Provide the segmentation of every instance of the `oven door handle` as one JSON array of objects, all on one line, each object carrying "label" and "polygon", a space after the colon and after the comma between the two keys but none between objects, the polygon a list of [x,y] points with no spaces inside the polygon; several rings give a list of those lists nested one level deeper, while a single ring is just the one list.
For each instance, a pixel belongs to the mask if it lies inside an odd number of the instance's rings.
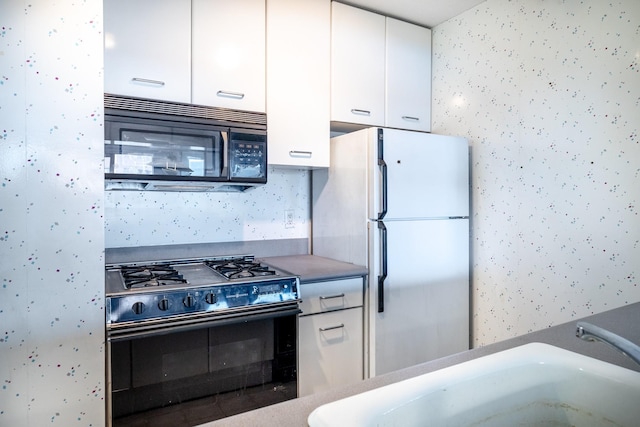
[{"label": "oven door handle", "polygon": [[124,325],[120,328],[116,327],[107,328],[107,341],[114,342],[132,339],[200,329],[209,327],[229,325],[229,324],[289,316],[302,313],[296,302],[296,305],[290,305],[267,308],[257,311],[249,312],[243,311],[221,314],[210,315],[201,317],[175,318],[161,319],[161,321],[136,325]]}]

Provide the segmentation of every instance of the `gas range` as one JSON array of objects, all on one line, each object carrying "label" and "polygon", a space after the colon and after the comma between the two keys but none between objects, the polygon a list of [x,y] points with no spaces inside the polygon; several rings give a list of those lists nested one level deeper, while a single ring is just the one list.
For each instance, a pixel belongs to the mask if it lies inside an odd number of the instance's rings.
[{"label": "gas range", "polygon": [[106,315],[107,331],[112,333],[125,329],[155,328],[168,322],[179,324],[205,322],[216,318],[276,309],[280,306],[290,306],[299,302],[299,281],[297,277],[259,262],[251,255],[110,264],[106,266]]}]

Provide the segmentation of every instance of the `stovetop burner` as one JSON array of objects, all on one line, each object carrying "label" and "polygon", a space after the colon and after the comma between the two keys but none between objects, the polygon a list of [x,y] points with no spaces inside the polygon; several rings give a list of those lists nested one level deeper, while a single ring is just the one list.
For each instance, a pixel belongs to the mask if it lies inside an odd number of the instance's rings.
[{"label": "stovetop burner", "polygon": [[127,289],[131,289],[178,284],[185,284],[189,282],[174,268],[168,264],[160,264],[156,265],[134,266],[126,266],[121,268],[124,284]]},{"label": "stovetop burner", "polygon": [[204,263],[219,273],[229,279],[236,279],[254,277],[273,276],[277,274],[274,270],[253,260],[252,258],[241,258],[243,259],[223,260],[217,260],[207,261]]}]

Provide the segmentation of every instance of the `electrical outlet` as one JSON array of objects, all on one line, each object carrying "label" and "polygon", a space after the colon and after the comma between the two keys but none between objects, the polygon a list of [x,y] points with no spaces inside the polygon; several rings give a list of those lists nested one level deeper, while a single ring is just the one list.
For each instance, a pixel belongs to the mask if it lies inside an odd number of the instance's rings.
[{"label": "electrical outlet", "polygon": [[294,223],[294,210],[292,209],[286,209],[284,213],[284,222],[285,228],[294,228],[295,224]]}]

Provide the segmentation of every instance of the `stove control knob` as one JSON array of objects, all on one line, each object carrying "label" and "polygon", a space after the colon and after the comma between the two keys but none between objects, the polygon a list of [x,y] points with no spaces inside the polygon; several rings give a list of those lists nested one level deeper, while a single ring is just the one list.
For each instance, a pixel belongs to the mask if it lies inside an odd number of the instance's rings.
[{"label": "stove control knob", "polygon": [[191,294],[187,294],[183,300],[184,306],[188,308],[193,308],[196,304],[196,300]]},{"label": "stove control knob", "polygon": [[217,297],[215,293],[211,292],[210,292],[205,295],[205,302],[209,304],[215,304],[217,301]]},{"label": "stove control knob", "polygon": [[166,298],[161,299],[158,304],[158,308],[163,311],[167,311],[170,307],[170,301],[165,297]]},{"label": "stove control knob", "polygon": [[144,303],[140,302],[137,302],[132,305],[132,310],[135,314],[139,314],[138,315],[143,313],[145,309],[145,307]]}]

